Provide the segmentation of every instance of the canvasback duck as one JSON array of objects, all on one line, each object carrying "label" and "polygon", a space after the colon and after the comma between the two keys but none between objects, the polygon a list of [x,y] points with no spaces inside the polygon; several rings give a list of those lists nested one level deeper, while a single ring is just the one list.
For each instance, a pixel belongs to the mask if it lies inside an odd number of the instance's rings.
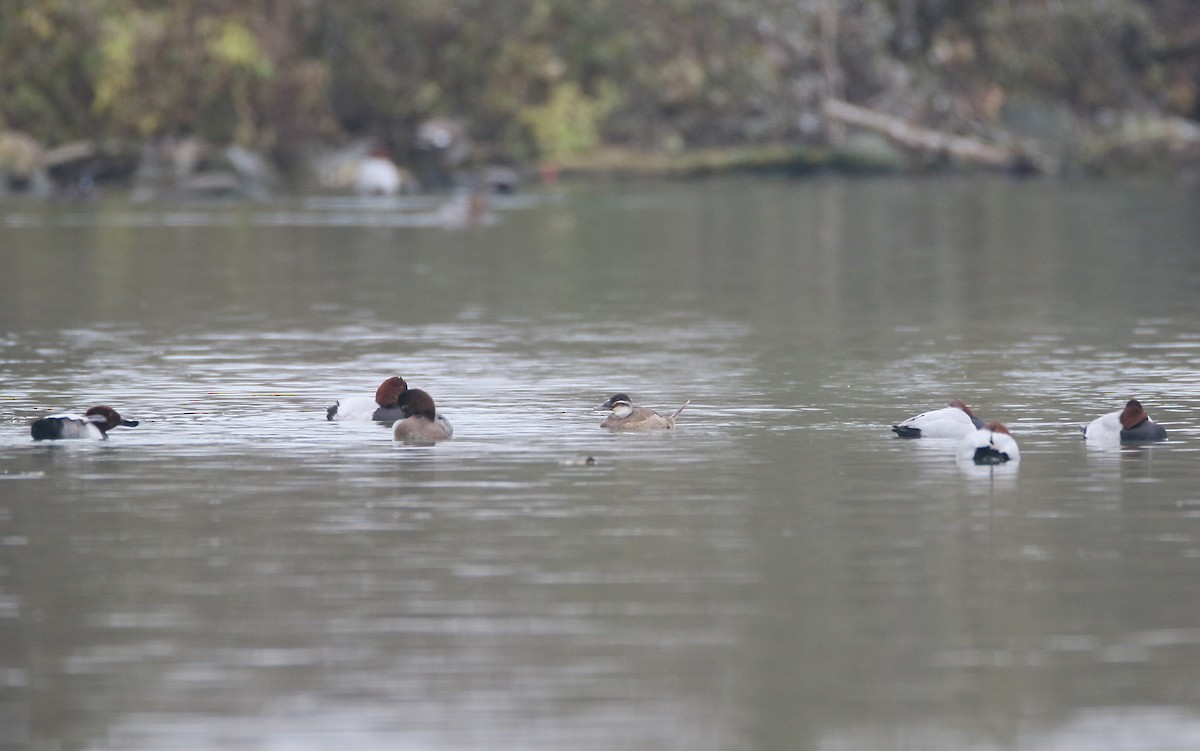
[{"label": "canvasback duck", "polygon": [[597,411],[607,410],[611,412],[600,425],[600,427],[616,430],[643,431],[665,429],[674,429],[677,416],[690,404],[690,399],[669,416],[662,416],[650,408],[634,406],[629,396],[624,393],[617,393],[598,406]]},{"label": "canvasback duck", "polygon": [[1019,462],[1020,456],[1016,441],[1003,424],[997,421],[989,421],[985,426],[966,435],[959,444],[957,451],[957,459],[964,461],[971,461],[978,465],[994,465]]},{"label": "canvasback duck", "polygon": [[1130,399],[1122,411],[1115,411],[1102,415],[1083,427],[1084,437],[1090,443],[1114,445],[1121,443],[1164,441],[1167,437],[1166,430],[1149,418],[1142,405],[1137,399]]},{"label": "canvasback duck", "polygon": [[402,377],[394,376],[384,381],[378,388],[374,398],[366,397],[347,397],[339,400],[327,408],[327,420],[354,421],[368,421],[392,422],[404,418],[405,414],[400,405],[400,401],[408,386]]},{"label": "canvasback duck", "polygon": [[984,422],[974,416],[972,412],[962,400],[954,399],[945,407],[921,413],[892,426],[892,430],[901,438],[959,438],[973,431],[984,427]]},{"label": "canvasback duck", "polygon": [[96,406],[87,410],[83,416],[75,414],[62,414],[43,417],[30,424],[31,434],[34,440],[84,439],[98,440],[106,440],[108,431],[118,426],[134,427],[138,425],[138,421],[125,419],[115,410],[107,406]]},{"label": "canvasback duck", "polygon": [[428,393],[420,389],[412,389],[405,392],[401,400],[401,406],[406,416],[393,424],[393,436],[396,441],[419,442],[435,442],[450,439],[453,434],[453,428],[447,419],[437,413],[434,400]]}]

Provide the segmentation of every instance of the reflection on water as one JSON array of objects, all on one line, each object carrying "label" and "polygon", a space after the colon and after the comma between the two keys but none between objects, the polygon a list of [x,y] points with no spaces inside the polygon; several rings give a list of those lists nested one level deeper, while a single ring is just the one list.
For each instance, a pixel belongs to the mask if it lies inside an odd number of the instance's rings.
[{"label": "reflection on water", "polygon": [[[367,203],[325,199],[189,206],[0,204],[0,237],[9,278],[0,301],[0,374],[6,387],[0,433],[0,748],[646,748],[981,749],[1194,748],[1200,735],[1195,676],[1200,665],[1200,497],[1195,480],[1200,386],[1195,197],[1171,187],[930,180],[607,184],[495,202],[493,223],[450,232],[428,218],[439,206],[428,199]],[[343,394],[368,394],[393,373],[432,393],[457,435],[434,448],[396,445],[384,425],[326,422],[325,406]],[[957,397],[1008,426],[1021,447],[1021,464],[991,468],[956,463],[952,441],[893,439],[889,424]],[[33,444],[26,425],[37,415],[105,402],[143,423],[102,443]],[[1160,445],[1098,449],[1084,445],[1079,426],[1137,396],[1172,438]],[[692,399],[673,432],[616,436],[600,429],[593,405],[619,390],[660,411]]]}]

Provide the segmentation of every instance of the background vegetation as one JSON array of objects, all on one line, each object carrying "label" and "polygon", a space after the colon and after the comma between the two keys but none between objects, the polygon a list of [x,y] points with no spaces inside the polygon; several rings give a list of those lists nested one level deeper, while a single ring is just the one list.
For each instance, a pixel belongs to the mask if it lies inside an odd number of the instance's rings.
[{"label": "background vegetation", "polygon": [[507,0],[180,0],[0,0],[0,130],[24,132],[48,147],[81,139],[128,143],[185,135],[256,149],[284,167],[296,165],[312,146],[368,137],[406,159],[419,122],[436,117],[458,118],[490,159],[567,161],[603,146],[662,153],[753,144],[824,144],[841,136],[841,129],[823,116],[822,101],[841,98],[929,128],[1002,142],[1031,137],[1061,153],[1078,156],[1082,137],[1120,132],[1126,144],[1130,121],[1188,123],[1200,117],[1200,9],[1194,0]]}]

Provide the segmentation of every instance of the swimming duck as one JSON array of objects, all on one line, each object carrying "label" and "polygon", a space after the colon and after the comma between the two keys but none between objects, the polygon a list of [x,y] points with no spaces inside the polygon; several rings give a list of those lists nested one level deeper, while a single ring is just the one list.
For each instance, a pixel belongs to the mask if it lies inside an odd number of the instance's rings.
[{"label": "swimming duck", "polygon": [[901,438],[957,438],[984,427],[984,422],[974,416],[972,412],[962,400],[954,399],[946,407],[921,413],[892,426],[892,430]]},{"label": "swimming duck", "polygon": [[674,429],[677,416],[691,403],[689,399],[680,408],[666,418],[649,408],[634,406],[629,396],[624,393],[616,393],[595,409],[599,411],[610,410],[611,414],[601,423],[600,427],[618,430],[642,431],[664,429]]},{"label": "swimming duck", "polygon": [[374,398],[366,397],[348,397],[337,401],[327,409],[327,420],[351,420],[391,422],[404,418],[405,414],[399,403],[403,395],[407,390],[407,385],[403,378],[395,376],[384,381],[378,388]]},{"label": "swimming duck", "polygon": [[963,461],[972,461],[977,465],[996,465],[1008,462],[1017,463],[1020,459],[1019,451],[1015,440],[1004,425],[997,421],[989,421],[985,426],[966,435],[958,445],[957,458]]},{"label": "swimming duck", "polygon": [[475,228],[488,222],[488,208],[489,200],[488,193],[481,187],[477,186],[468,192],[457,194],[441,205],[437,211],[437,221],[443,228],[450,229]]},{"label": "swimming duck", "polygon": [[1116,411],[1104,414],[1083,427],[1085,439],[1089,442],[1103,444],[1113,444],[1135,442],[1148,442],[1165,440],[1167,436],[1166,429],[1151,420],[1138,400],[1130,399],[1122,411]]},{"label": "swimming duck", "polygon": [[135,427],[139,421],[123,419],[117,411],[107,406],[96,406],[87,410],[83,416],[75,414],[62,414],[43,417],[30,424],[31,434],[34,440],[82,439],[103,440],[107,439],[107,431],[119,426]]},{"label": "swimming duck", "polygon": [[401,406],[406,416],[393,424],[393,436],[395,440],[414,442],[434,442],[449,439],[453,434],[453,428],[447,419],[437,413],[435,402],[428,393],[420,389],[412,389],[405,392],[401,399]]}]

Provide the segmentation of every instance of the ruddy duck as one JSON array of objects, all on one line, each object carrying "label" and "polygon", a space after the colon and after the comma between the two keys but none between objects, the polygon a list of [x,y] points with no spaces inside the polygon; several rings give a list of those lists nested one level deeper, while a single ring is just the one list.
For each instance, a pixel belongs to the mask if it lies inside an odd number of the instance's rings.
[{"label": "ruddy duck", "polygon": [[1016,441],[1003,424],[997,421],[989,421],[985,426],[966,435],[959,444],[957,451],[957,459],[964,461],[972,461],[977,465],[994,465],[1019,462],[1020,456]]},{"label": "ruddy duck", "polygon": [[30,427],[32,438],[38,440],[82,439],[103,440],[107,439],[107,431],[119,426],[135,427],[139,421],[123,419],[118,412],[107,406],[96,406],[87,410],[84,416],[73,414],[63,414],[44,417],[33,422]]},{"label": "ruddy duck", "polygon": [[394,376],[384,381],[378,388],[374,398],[364,397],[349,397],[339,400],[327,408],[327,420],[370,420],[384,422],[393,422],[404,418],[405,414],[400,405],[400,401],[408,386],[402,377]]},{"label": "ruddy duck", "polygon": [[401,399],[401,406],[406,417],[394,423],[393,434],[395,440],[411,442],[434,442],[450,439],[453,434],[453,428],[447,419],[437,413],[434,401],[428,393],[420,389],[409,389]]},{"label": "ruddy duck", "polygon": [[1138,400],[1130,399],[1122,411],[1106,413],[1083,427],[1084,436],[1089,443],[1113,445],[1124,443],[1161,441],[1167,439],[1167,433],[1164,428],[1151,420]]},{"label": "ruddy duck", "polygon": [[649,408],[634,406],[629,396],[624,393],[616,393],[596,408],[598,411],[609,410],[612,412],[599,426],[615,430],[642,431],[664,429],[674,429],[677,416],[691,403],[689,399],[680,408],[666,418]]},{"label": "ruddy duck", "polygon": [[892,426],[892,430],[901,438],[959,438],[973,431],[984,427],[984,422],[976,417],[962,400],[954,399],[946,407],[921,413]]}]

